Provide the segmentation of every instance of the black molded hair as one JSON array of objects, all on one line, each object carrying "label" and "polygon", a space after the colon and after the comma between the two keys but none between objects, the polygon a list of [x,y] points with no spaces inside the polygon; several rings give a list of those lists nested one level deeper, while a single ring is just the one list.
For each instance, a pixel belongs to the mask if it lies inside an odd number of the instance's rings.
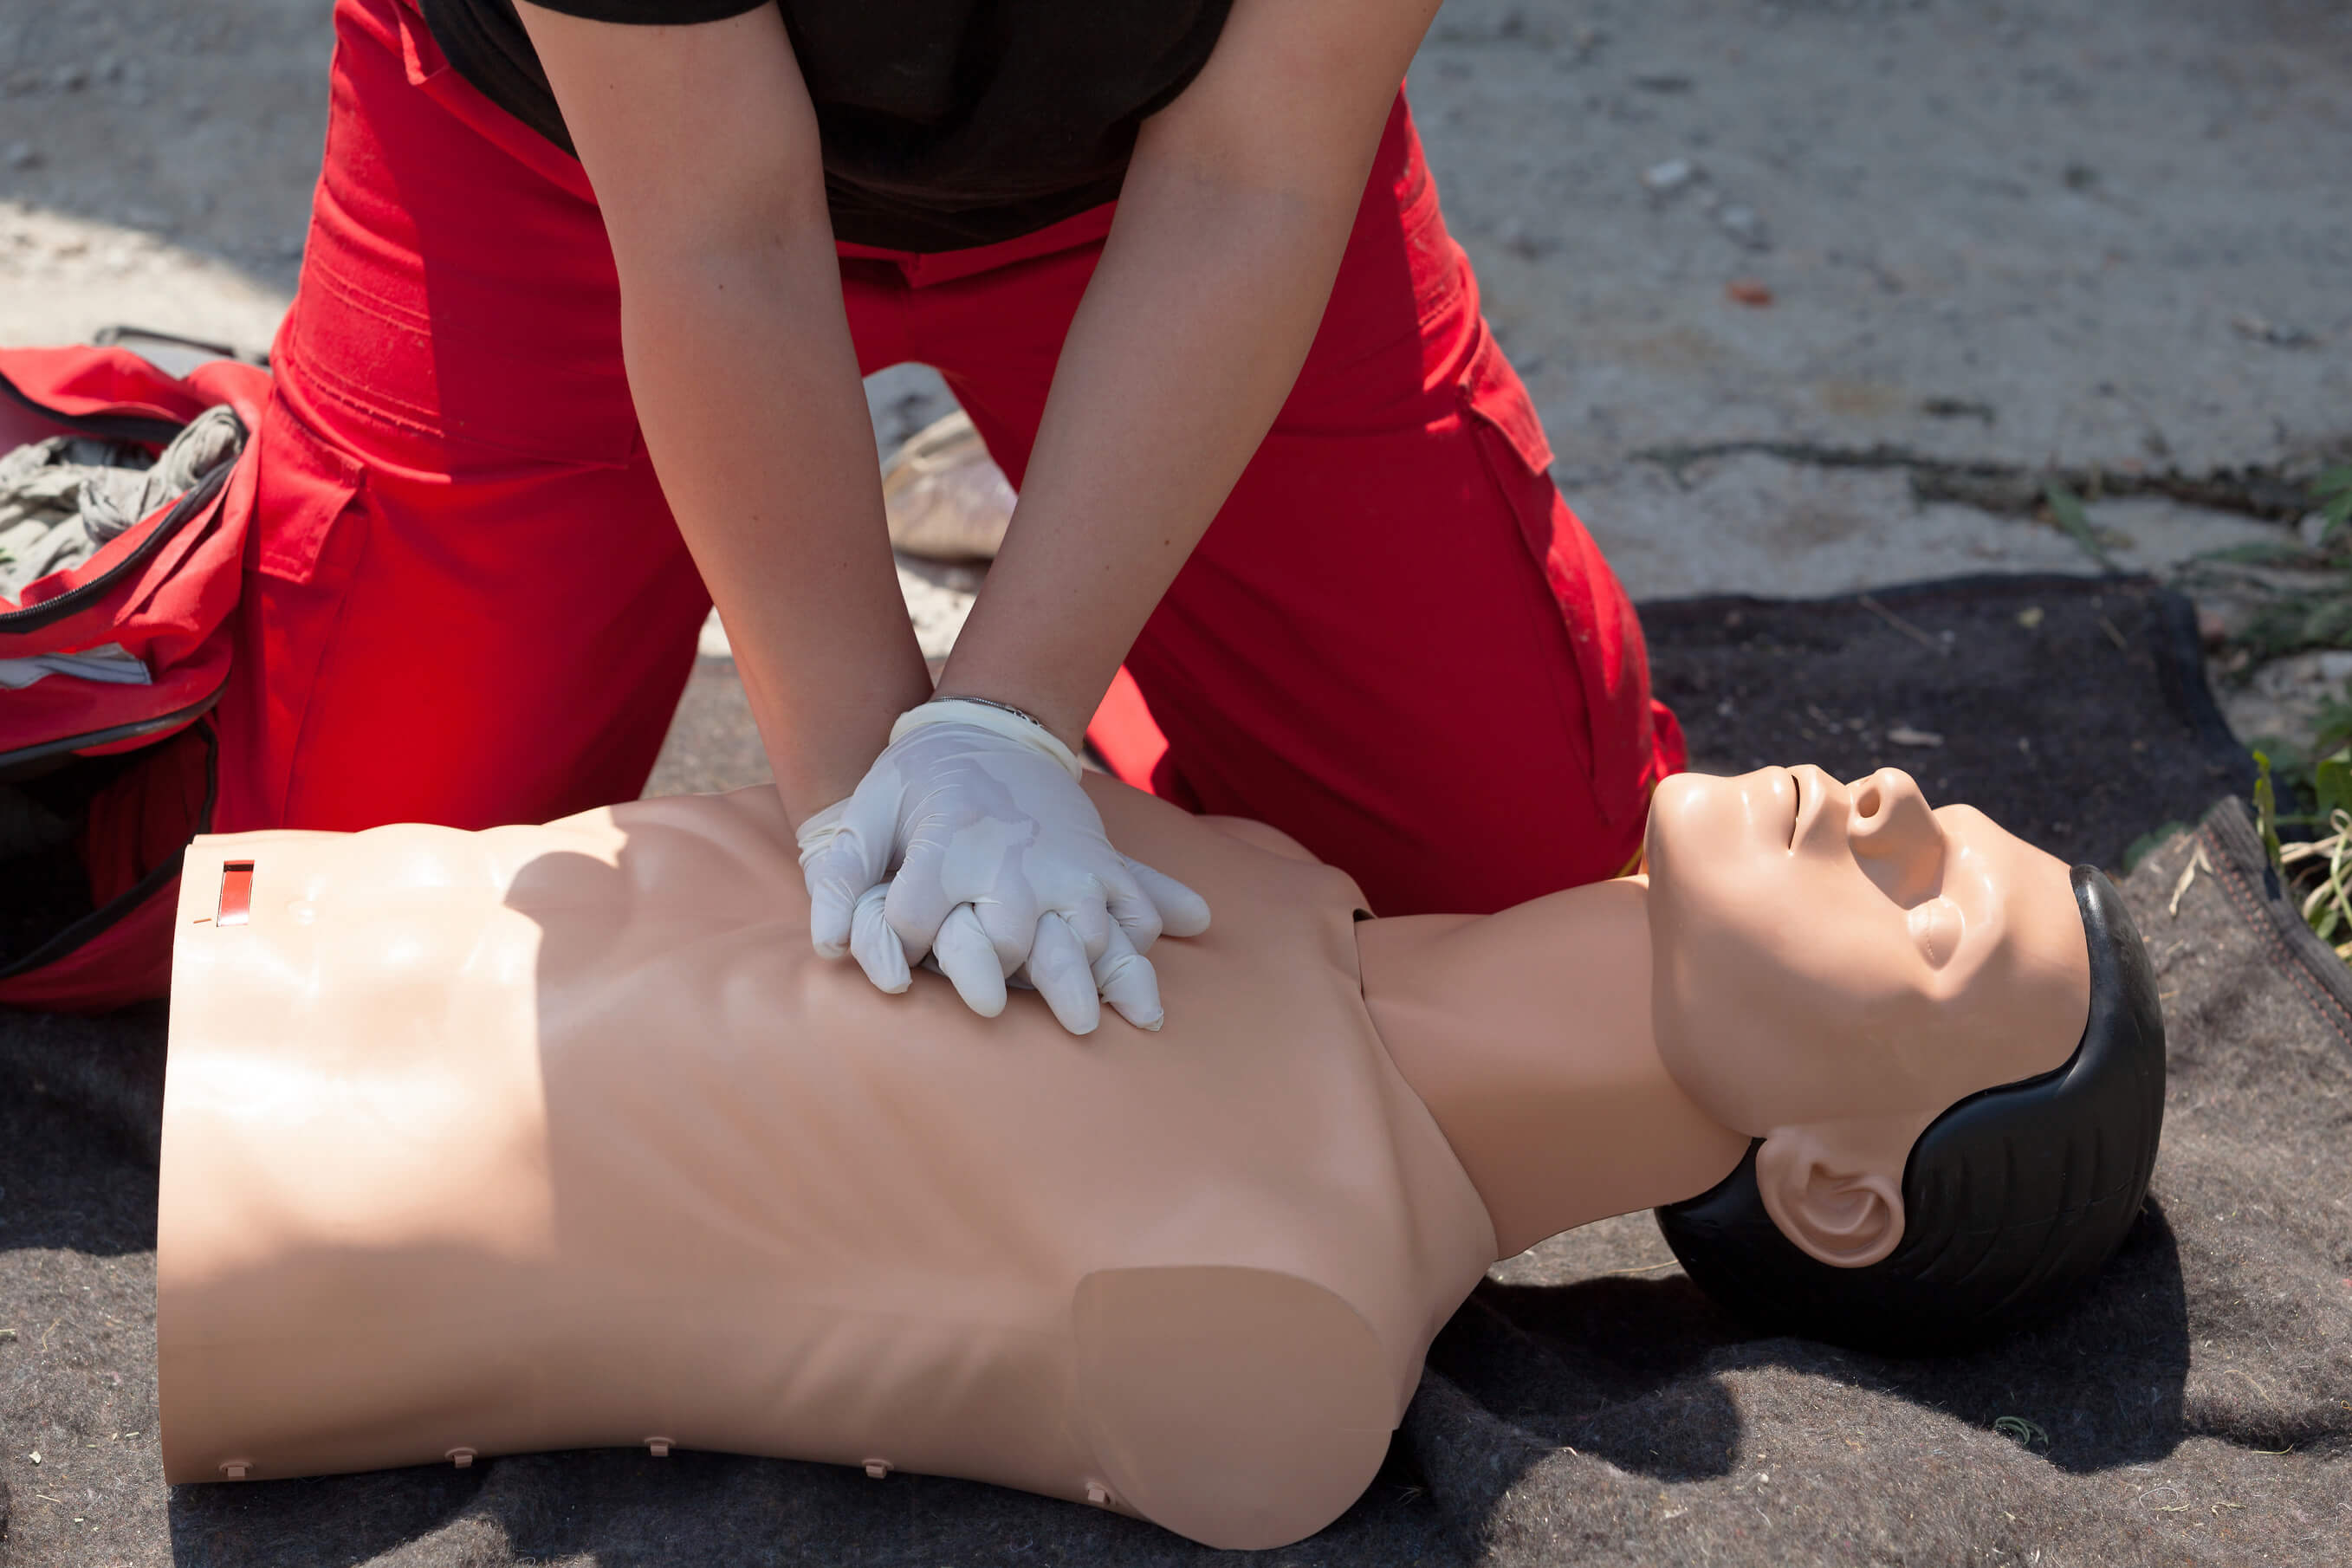
[{"label": "black molded hair", "polygon": [[2085,1030],[2072,1058],[2055,1071],[1975,1094],[1945,1111],[1916,1141],[1903,1177],[1906,1230],[1894,1253],[1859,1269],[1829,1266],[1802,1252],[1782,1234],[1765,1210],[1755,1175],[1756,1144],[1730,1175],[1705,1194],[1654,1211],[1669,1245],[1691,1278],[1715,1300],[1760,1327],[1892,1354],[1946,1350],[1991,1337],[2058,1304],[2083,1286],[2116,1251],[2142,1205],[2159,1140],[2165,1086],[2166,1036],[2147,952],[2114,885],[2094,867],[2076,866],[2071,875],[2088,941],[2091,994]]}]

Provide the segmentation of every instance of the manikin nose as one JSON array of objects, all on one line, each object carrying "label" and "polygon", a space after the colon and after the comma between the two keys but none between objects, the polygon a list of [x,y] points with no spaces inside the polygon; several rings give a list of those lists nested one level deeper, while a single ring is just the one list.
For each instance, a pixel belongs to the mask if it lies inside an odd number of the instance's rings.
[{"label": "manikin nose", "polygon": [[1895,900],[1907,905],[1935,894],[1939,889],[1945,845],[1942,830],[1916,782],[1904,772],[1888,766],[1850,785],[1849,842],[1868,872]]}]

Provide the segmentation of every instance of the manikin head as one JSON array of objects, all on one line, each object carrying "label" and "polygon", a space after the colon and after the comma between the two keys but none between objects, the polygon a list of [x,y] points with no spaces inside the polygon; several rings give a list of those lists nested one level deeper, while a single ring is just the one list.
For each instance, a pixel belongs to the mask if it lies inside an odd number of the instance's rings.
[{"label": "manikin head", "polygon": [[1890,767],[1847,784],[1806,766],[1721,778],[1680,774],[1658,787],[1648,831],[1654,1026],[1663,1063],[1703,1110],[1754,1142],[1739,1169],[1711,1193],[1659,1213],[1669,1239],[1700,1284],[1745,1312],[1822,1337],[1893,1347],[1935,1344],[1990,1331],[2071,1289],[2114,1251],[2144,1194],[2161,1116],[2163,1034],[2145,955],[2112,887],[2092,868],[2069,868],[1965,805],[1930,809],[1912,778]]}]

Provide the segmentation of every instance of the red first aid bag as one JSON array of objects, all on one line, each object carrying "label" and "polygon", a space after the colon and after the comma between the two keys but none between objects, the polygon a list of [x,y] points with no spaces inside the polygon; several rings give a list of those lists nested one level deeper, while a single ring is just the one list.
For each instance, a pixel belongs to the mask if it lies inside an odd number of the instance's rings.
[{"label": "red first aid bag", "polygon": [[192,836],[209,829],[217,786],[218,745],[209,717],[228,674],[240,566],[253,502],[252,441],[270,384],[264,369],[223,358],[175,376],[123,347],[0,350],[0,455],[53,436],[81,436],[141,449],[152,458],[207,409],[226,405],[236,424],[225,454],[83,559],[0,594],[0,1004],[89,1012],[164,994],[168,986],[173,915],[182,849]]}]

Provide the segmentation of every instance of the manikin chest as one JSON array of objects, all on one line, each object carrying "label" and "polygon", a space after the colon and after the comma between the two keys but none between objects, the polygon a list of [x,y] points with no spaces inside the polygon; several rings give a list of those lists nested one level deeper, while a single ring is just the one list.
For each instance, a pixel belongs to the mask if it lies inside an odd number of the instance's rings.
[{"label": "manikin chest", "polygon": [[[159,1258],[164,1441],[173,1479],[311,1473],[562,1447],[667,1444],[965,1476],[1134,1511],[1216,1544],[1270,1544],[1315,1530],[1349,1503],[1377,1466],[1432,1334],[1493,1255],[1483,1209],[1433,1124],[1386,1059],[1356,985],[1347,879],[1190,825],[1136,852],[1201,887],[1219,914],[1208,937],[1155,948],[1171,1023],[1156,1036],[1109,1020],[1094,1037],[1067,1037],[1025,995],[1000,1020],[975,1019],[934,976],[896,999],[809,955],[790,837],[767,795],[622,807],[547,828],[207,839],[189,853],[175,995]],[[253,861],[246,924],[208,922],[225,862]],[[1112,832],[1148,841],[1162,808],[1147,802]]]}]

